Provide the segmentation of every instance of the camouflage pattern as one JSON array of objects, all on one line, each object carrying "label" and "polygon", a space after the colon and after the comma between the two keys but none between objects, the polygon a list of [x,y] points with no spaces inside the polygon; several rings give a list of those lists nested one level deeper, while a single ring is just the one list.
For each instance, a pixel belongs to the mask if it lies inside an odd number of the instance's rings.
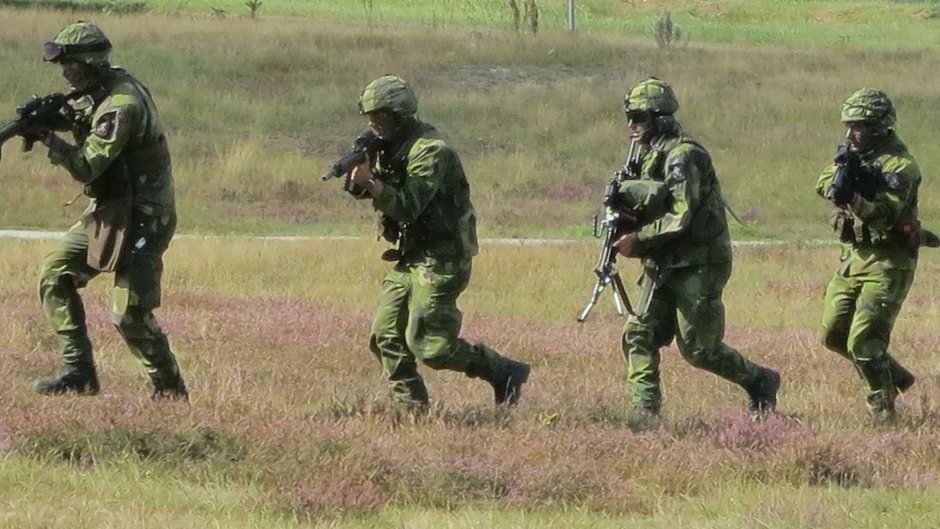
[{"label": "camouflage pattern", "polygon": [[885,92],[875,89],[862,88],[849,96],[842,106],[841,119],[842,123],[859,122],[867,122],[875,124],[881,128],[886,129],[893,128],[896,122],[896,112],[893,104]]},{"label": "camouflage pattern", "polygon": [[[56,36],[53,42],[58,44],[69,45],[79,44],[83,45],[103,43],[111,44],[104,33],[96,26],[87,22],[77,22],[66,27]],[[77,53],[70,53],[57,58],[56,62],[66,59],[74,60],[96,66],[108,66],[111,49],[109,45],[104,51],[88,51]]]},{"label": "camouflage pattern", "polygon": [[400,259],[384,279],[378,309],[372,328],[370,342],[371,350],[381,363],[394,396],[403,403],[422,406],[428,403],[428,390],[417,370],[418,361],[434,369],[449,369],[491,382],[502,379],[511,368],[511,362],[483,344],[471,344],[459,337],[462,317],[456,301],[469,282],[472,258],[478,252],[474,211],[469,195],[469,186],[458,156],[430,125],[415,121],[404,129],[394,145],[387,145],[378,155],[373,172],[385,184],[381,192],[372,198],[374,207],[398,224]]},{"label": "camouflage pattern", "polygon": [[[848,231],[849,238],[842,246],[840,264],[827,288],[822,320],[822,339],[827,348],[851,360],[864,380],[868,391],[867,402],[872,414],[891,413],[897,392],[897,363],[887,352],[894,323],[912,283],[917,264],[918,252],[911,244],[903,224],[905,219],[916,218],[921,173],[917,164],[902,141],[892,131],[869,152],[861,153],[862,165],[877,175],[875,193],[871,198],[859,197],[858,201],[839,213],[843,221],[836,227],[839,232]],[[822,170],[816,185],[816,193],[823,197],[836,169],[834,164]]]},{"label": "camouflage pattern", "polygon": [[731,247],[721,190],[708,153],[703,147],[681,132],[677,125],[674,131],[654,139],[643,156],[640,182],[661,182],[667,192],[663,195],[660,186],[650,185],[649,197],[665,197],[666,203],[656,206],[665,213],[639,231],[636,247],[642,259],[644,272],[640,279],[641,293],[636,308],[637,315],[628,318],[622,337],[622,348],[628,363],[628,379],[632,386],[634,406],[640,411],[658,414],[662,403],[660,372],[660,349],[675,340],[682,355],[691,364],[740,385],[750,393],[764,382],[765,371],[722,342],[725,322],[722,292],[731,272]]},{"label": "camouflage pattern", "polygon": [[[179,368],[166,338],[151,312],[160,305],[161,296],[160,283],[163,268],[162,255],[172,236],[175,225],[137,226],[133,240],[147,239],[147,244],[139,251],[132,251],[128,260],[116,271],[111,295],[110,312],[112,321],[133,353],[141,360],[156,389],[172,388],[180,382]],[[101,273],[86,264],[88,240],[81,223],[77,223],[69,229],[64,237],[42,261],[39,282],[39,296],[48,319],[56,332],[66,367],[93,364],[92,344],[88,337],[83,303],[78,291]]]},{"label": "camouflage pattern", "polygon": [[634,86],[626,95],[624,101],[624,113],[647,111],[656,114],[673,114],[679,109],[679,103],[672,88],[666,83],[656,78],[650,78]]},{"label": "camouflage pattern", "polygon": [[76,133],[77,147],[53,148],[49,154],[52,162],[65,168],[74,179],[86,185],[85,192],[94,199],[100,193],[106,198],[110,195],[109,188],[118,183],[113,181],[130,179],[133,186],[135,210],[140,215],[165,219],[175,216],[175,187],[172,175],[170,155],[156,107],[148,90],[126,70],[112,67],[102,90],[103,95],[98,102],[90,95],[73,104],[81,127]]},{"label": "camouflage pattern", "polygon": [[[115,273],[110,306],[111,320],[134,354],[140,358],[156,390],[185,390],[174,355],[151,311],[161,303],[162,256],[168,246],[176,228],[175,194],[169,154],[162,126],[149,91],[124,69],[110,68],[104,77],[101,89],[74,104],[79,117],[73,133],[77,142],[74,146],[57,137],[50,143],[50,161],[66,169],[76,181],[85,184],[85,193],[92,198],[88,211],[126,195],[129,185],[133,198],[133,211],[119,265]],[[72,226],[53,251],[43,259],[39,279],[39,295],[48,318],[59,337],[66,366],[92,364],[92,346],[87,334],[83,304],[78,291],[100,272],[87,264],[89,240],[80,221]],[[67,34],[72,25],[59,36]]]},{"label": "camouflage pattern", "polygon": [[403,116],[409,116],[417,113],[417,99],[410,85],[399,77],[387,75],[370,82],[361,93],[358,103],[358,107],[361,114],[382,110],[393,112]]}]

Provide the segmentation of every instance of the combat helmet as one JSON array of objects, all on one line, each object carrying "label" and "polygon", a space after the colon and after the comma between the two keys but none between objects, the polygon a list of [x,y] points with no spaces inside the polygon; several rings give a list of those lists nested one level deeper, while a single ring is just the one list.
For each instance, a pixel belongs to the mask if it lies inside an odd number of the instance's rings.
[{"label": "combat helmet", "polygon": [[391,75],[385,75],[370,82],[361,93],[358,103],[360,114],[381,110],[389,111],[404,116],[411,116],[417,112],[417,99],[414,92],[407,82],[399,77]]},{"label": "combat helmet", "polygon": [[842,106],[841,119],[842,123],[859,122],[871,123],[883,129],[892,129],[896,122],[896,113],[894,105],[884,91],[876,89],[862,88],[848,97]]},{"label": "combat helmet", "polygon": [[634,86],[626,95],[624,99],[624,112],[628,114],[635,112],[649,112],[655,115],[672,115],[679,109],[679,104],[674,92],[667,83],[655,77],[651,77]]},{"label": "combat helmet", "polygon": [[59,62],[67,59],[74,60],[96,67],[108,67],[109,56],[112,48],[112,44],[102,31],[96,26],[88,22],[80,21],[66,27],[50,42],[46,42],[43,46],[43,60],[50,62]]}]

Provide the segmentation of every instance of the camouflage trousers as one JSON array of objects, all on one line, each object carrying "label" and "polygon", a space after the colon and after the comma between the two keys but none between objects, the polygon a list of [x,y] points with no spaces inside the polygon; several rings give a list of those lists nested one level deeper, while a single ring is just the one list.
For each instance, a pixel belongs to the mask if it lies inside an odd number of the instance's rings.
[{"label": "camouflage trousers", "polygon": [[[180,379],[179,368],[166,337],[151,311],[160,305],[161,297],[160,285],[163,266],[162,258],[175,229],[175,216],[163,219],[148,218],[136,219],[129,230],[125,254],[115,274],[110,303],[110,318],[133,354],[141,360],[156,389],[175,388]],[[38,287],[41,303],[61,345],[64,363],[68,367],[93,364],[92,346],[87,332],[85,311],[82,299],[78,291],[101,273],[87,264],[88,239],[80,222],[72,226],[55,248],[42,261]]]},{"label": "camouflage trousers", "polygon": [[417,360],[433,369],[443,369],[461,372],[468,376],[488,380],[497,379],[509,369],[508,361],[492,349],[481,343],[471,344],[459,337],[462,315],[457,306],[457,299],[467,286],[470,278],[471,260],[447,261],[427,258],[417,263],[400,262],[385,277],[382,285],[379,306],[371,329],[370,348],[382,366],[394,397],[402,403],[422,406],[427,404],[429,399],[426,385],[417,370]]},{"label": "camouflage trousers", "polygon": [[628,363],[628,380],[632,386],[634,407],[656,413],[660,411],[662,400],[660,373],[660,349],[675,340],[678,348],[685,360],[695,367],[706,370],[745,388],[752,386],[760,381],[760,367],[723,342],[725,322],[722,291],[731,274],[731,263],[668,269],[661,278],[648,268],[641,279],[641,301],[637,309],[637,316],[629,317],[622,335],[622,348]]},{"label": "camouflage trousers", "polygon": [[894,375],[902,367],[887,351],[895,321],[913,281],[915,269],[883,268],[880,262],[867,263],[848,255],[830,281],[827,288],[822,319],[822,340],[826,347],[852,361],[865,383],[868,392],[867,401],[870,409],[875,410],[891,408],[897,393]]}]

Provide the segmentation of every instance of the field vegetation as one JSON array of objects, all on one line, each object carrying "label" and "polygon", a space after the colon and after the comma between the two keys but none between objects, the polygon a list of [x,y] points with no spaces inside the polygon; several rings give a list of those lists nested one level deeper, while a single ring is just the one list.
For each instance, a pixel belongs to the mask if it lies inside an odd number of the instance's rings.
[{"label": "field vegetation", "polygon": [[[541,2],[541,30],[535,37],[508,31],[509,10],[497,1],[262,2],[253,20],[242,1],[149,1],[147,13],[116,15],[56,9],[0,8],[0,57],[9,70],[0,80],[0,108],[12,109],[30,94],[64,89],[58,69],[39,60],[40,44],[75,18],[92,18],[115,42],[114,60],[134,70],[155,92],[173,149],[183,234],[167,253],[164,307],[157,311],[192,387],[191,405],[150,403],[145,375],[107,322],[108,279],[92,282],[85,299],[104,389],[98,397],[38,398],[28,383],[53,371],[60,361],[34,292],[37,263],[55,242],[0,240],[0,367],[0,527],[25,528],[361,528],[616,528],[933,528],[940,494],[940,405],[936,402],[940,260],[928,250],[896,329],[892,351],[918,375],[918,382],[899,402],[904,419],[894,427],[873,427],[866,421],[859,378],[845,360],[822,349],[816,336],[823,290],[837,260],[837,248],[811,242],[827,238],[827,207],[811,193],[815,177],[841,139],[839,103],[859,86],[881,86],[895,98],[900,131],[925,170],[920,203],[927,226],[940,227],[940,202],[931,169],[940,163],[932,144],[940,72],[932,3],[855,1],[579,2],[579,34],[562,32],[563,2]],[[729,344],[784,373],[779,414],[760,424],[746,422],[743,392],[683,363],[673,347],[664,352],[665,421],[655,429],[630,418],[616,319],[605,296],[585,326],[574,322],[592,286],[596,246],[587,227],[602,188],[625,151],[621,98],[627,86],[653,73],[675,84],[682,103],[679,119],[712,150],[728,199],[749,224],[733,227],[736,240],[783,239],[789,244],[739,245],[734,275],[726,293]],[[565,238],[550,244],[485,242],[465,297],[465,335],[534,365],[521,405],[509,413],[495,411],[485,383],[424,369],[435,402],[428,417],[413,418],[390,405],[379,370],[365,343],[383,264],[369,210],[318,178],[365,124],[355,111],[355,98],[366,81],[390,71],[414,82],[424,118],[440,126],[461,153],[469,171],[483,237]],[[4,146],[0,178],[7,200],[0,214],[0,227],[62,230],[78,216],[80,206],[61,207],[78,187],[45,162],[43,150],[20,155],[14,141]],[[650,33],[665,8],[691,37],[688,45],[661,50]],[[243,235],[352,235],[348,239],[244,240]]]}]

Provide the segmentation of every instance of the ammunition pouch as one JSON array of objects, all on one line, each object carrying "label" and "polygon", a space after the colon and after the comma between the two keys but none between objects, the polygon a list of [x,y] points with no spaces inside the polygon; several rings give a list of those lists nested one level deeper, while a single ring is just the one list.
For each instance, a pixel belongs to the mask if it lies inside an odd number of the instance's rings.
[{"label": "ammunition pouch", "polygon": [[836,209],[830,219],[830,224],[840,241],[847,244],[853,244],[857,243],[854,227],[855,218],[843,209]]},{"label": "ammunition pouch", "polygon": [[940,237],[931,231],[923,228],[919,220],[913,214],[910,209],[906,209],[901,215],[898,221],[892,229],[893,234],[900,244],[912,250],[915,250],[921,247],[929,247],[933,248],[940,247]]},{"label": "ammunition pouch", "polygon": [[401,234],[401,227],[398,222],[391,217],[383,213],[379,213],[378,220],[378,234],[380,238],[394,244],[399,241]]}]

